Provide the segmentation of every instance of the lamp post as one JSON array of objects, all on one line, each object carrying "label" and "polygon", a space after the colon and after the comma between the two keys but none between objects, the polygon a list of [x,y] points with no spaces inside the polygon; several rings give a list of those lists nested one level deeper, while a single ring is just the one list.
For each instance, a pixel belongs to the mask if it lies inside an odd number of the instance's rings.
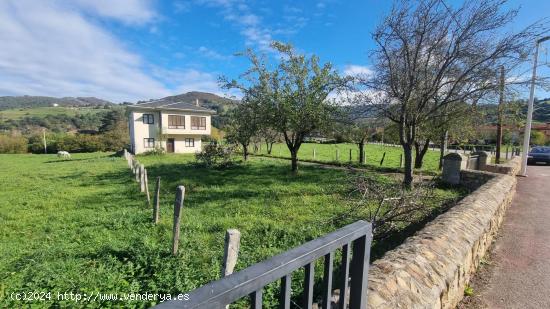
[{"label": "lamp post", "polygon": [[526,177],[527,175],[527,164],[530,140],[531,127],[532,123],[532,117],[534,101],[534,96],[536,75],[538,56],[538,52],[540,43],[550,39],[550,36],[546,36],[536,41],[536,45],[534,57],[534,61],[532,78],[530,90],[530,96],[528,106],[527,118],[527,122],[525,126],[522,157],[522,162],[521,166],[520,175]]}]

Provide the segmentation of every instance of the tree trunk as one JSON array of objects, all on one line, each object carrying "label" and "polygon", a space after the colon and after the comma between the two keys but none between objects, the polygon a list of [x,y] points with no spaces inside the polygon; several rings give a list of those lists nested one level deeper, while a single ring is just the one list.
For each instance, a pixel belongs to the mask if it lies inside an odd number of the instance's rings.
[{"label": "tree trunk", "polygon": [[362,164],[364,161],[364,155],[365,157],[364,148],[364,141],[362,141],[357,144],[359,148],[359,157],[358,159],[360,164]]},{"label": "tree trunk", "polygon": [[412,149],[412,145],[409,143],[402,143],[402,145],[404,152],[404,175],[403,186],[409,188],[411,187],[413,180],[413,174]]},{"label": "tree trunk", "polygon": [[297,165],[298,160],[297,155],[298,151],[296,150],[291,150],[291,158],[292,164],[291,168],[292,172],[297,172],[298,170],[298,163]]},{"label": "tree trunk", "polygon": [[272,152],[272,148],[274,143],[272,141],[271,143],[267,142],[266,141],[267,152],[270,156]]},{"label": "tree trunk", "polygon": [[429,139],[427,139],[423,145],[422,145],[417,142],[415,142],[415,153],[414,168],[422,168],[423,164],[423,159],[429,147]]},{"label": "tree trunk", "polygon": [[439,166],[439,170],[441,170],[443,166],[443,158],[446,152],[447,152],[447,148],[448,132],[446,129],[445,132],[441,135],[440,146],[440,151]]},{"label": "tree trunk", "polygon": [[248,145],[244,145],[243,143],[242,147],[243,145],[243,155],[244,161],[247,161],[248,159]]}]

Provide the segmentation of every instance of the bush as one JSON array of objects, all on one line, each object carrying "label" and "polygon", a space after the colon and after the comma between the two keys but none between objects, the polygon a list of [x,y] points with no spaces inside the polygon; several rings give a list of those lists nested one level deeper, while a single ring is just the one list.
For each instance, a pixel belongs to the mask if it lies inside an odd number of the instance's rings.
[{"label": "bush", "polygon": [[0,153],[26,153],[27,151],[27,147],[28,141],[25,137],[20,136],[0,135]]},{"label": "bush", "polygon": [[144,151],[144,155],[164,155],[166,153],[165,149],[164,149],[160,147],[156,147],[152,150],[149,150],[145,152]]},{"label": "bush", "polygon": [[199,153],[196,153],[195,157],[198,162],[208,167],[218,167],[222,168],[233,164],[232,157],[234,151],[233,146],[223,146],[216,143],[212,143],[205,146],[203,150]]}]

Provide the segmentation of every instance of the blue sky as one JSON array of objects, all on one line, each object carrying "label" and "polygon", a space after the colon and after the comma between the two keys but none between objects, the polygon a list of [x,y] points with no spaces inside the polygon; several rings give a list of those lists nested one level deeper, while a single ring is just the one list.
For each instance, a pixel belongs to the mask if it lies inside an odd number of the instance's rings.
[{"label": "blue sky", "polygon": [[[267,52],[270,40],[279,40],[293,43],[301,52],[318,54],[323,62],[331,62],[343,75],[366,71],[369,67],[368,51],[375,47],[370,38],[370,33],[391,5],[391,1],[373,0],[311,0],[305,1],[179,0],[175,1],[121,0],[114,1],[106,0],[0,0],[0,70],[0,95],[94,96],[118,102],[148,99],[195,90],[225,94],[217,85],[218,76],[236,77],[247,68],[247,61],[232,55],[248,47]],[[510,1],[510,7],[523,7],[513,28],[518,29],[550,14],[550,1]],[[456,6],[460,1],[446,0],[447,5]],[[541,60],[546,61],[547,57],[543,49]],[[548,69],[542,69],[541,74],[548,74]]]}]

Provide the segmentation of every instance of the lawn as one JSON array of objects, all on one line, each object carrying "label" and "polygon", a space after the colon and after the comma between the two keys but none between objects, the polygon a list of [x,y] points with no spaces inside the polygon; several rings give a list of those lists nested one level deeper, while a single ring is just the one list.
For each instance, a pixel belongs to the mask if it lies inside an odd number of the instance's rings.
[{"label": "lawn", "polygon": [[[238,228],[242,234],[238,270],[338,228],[348,222],[333,223],[330,219],[343,208],[347,192],[345,171],[302,166],[298,176],[290,174],[288,161],[260,158],[223,170],[211,170],[197,166],[192,156],[173,155],[161,156],[140,156],[139,161],[147,166],[151,187],[156,176],[162,176],[161,221],[157,226],[151,223],[151,212],[124,160],[107,153],[74,154],[72,160],[62,160],[52,155],[0,155],[0,263],[0,307],[22,306],[23,302],[10,301],[11,292],[51,292],[51,301],[32,303],[38,307],[57,306],[100,307],[112,306],[147,307],[154,302],[108,302],[76,303],[69,300],[57,300],[57,293],[69,292],[90,294],[97,293],[178,293],[190,290],[219,277],[223,252],[223,241],[226,228]],[[186,187],[179,255],[173,258],[170,253],[174,192],[178,184]],[[271,287],[265,290],[266,308],[276,297],[276,289]],[[458,191],[441,191],[445,195],[456,196]]]},{"label": "lawn", "polygon": [[[358,146],[350,143],[330,144],[306,143],[301,145],[297,158],[304,160],[313,160],[321,162],[334,163],[344,163],[346,164],[350,162],[350,149],[351,151],[351,162],[355,165],[360,165],[359,162]],[[399,168],[400,158],[403,152],[401,147],[388,146],[376,144],[368,144],[365,146],[366,162],[367,166],[397,169]],[[424,164],[422,171],[434,173],[438,171],[439,159],[439,151],[433,151],[429,149],[424,158]],[[273,144],[273,149],[271,155],[277,157],[290,158],[290,153],[285,143]],[[266,145],[262,144],[261,149],[258,153],[266,155],[267,151]],[[380,163],[385,152],[386,154],[382,166]],[[315,148],[315,158],[312,156]],[[338,151],[338,158],[336,157]]]}]

